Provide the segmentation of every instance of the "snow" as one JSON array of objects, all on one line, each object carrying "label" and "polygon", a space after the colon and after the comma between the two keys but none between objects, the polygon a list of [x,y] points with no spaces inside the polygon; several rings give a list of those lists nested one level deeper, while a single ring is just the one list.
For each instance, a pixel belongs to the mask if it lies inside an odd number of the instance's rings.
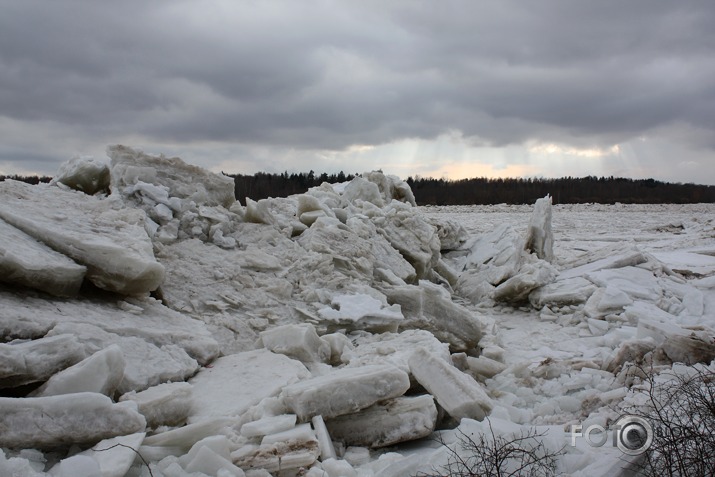
[{"label": "snow", "polygon": [[[182,162],[119,146],[110,148],[110,193],[73,190],[103,174],[85,159],[67,164],[54,185],[29,186],[8,181],[0,185],[0,261],[5,281],[0,287],[0,385],[4,396],[0,401],[0,476],[104,475],[193,477],[239,475],[402,476],[428,472],[444,462],[448,452],[435,439],[454,447],[459,430],[477,435],[509,435],[534,429],[548,431],[545,443],[555,449],[568,445],[558,462],[563,475],[611,475],[623,457],[617,449],[569,445],[568,426],[613,423],[625,402],[635,402],[636,379],[625,371],[635,361],[663,370],[688,369],[679,363],[711,363],[715,357],[715,230],[712,205],[552,205],[547,197],[530,206],[416,207],[407,183],[375,171],[340,186],[325,184],[293,197],[249,201],[246,208],[234,201],[232,180]],[[32,425],[46,426],[51,432],[40,435]]]},{"label": "snow", "polygon": [[341,295],[334,296],[331,302],[331,307],[320,308],[317,313],[322,319],[331,322],[331,328],[348,328],[352,330],[359,329],[382,331],[396,331],[400,323],[404,318],[402,314],[400,305],[387,305],[369,295],[361,294]]}]

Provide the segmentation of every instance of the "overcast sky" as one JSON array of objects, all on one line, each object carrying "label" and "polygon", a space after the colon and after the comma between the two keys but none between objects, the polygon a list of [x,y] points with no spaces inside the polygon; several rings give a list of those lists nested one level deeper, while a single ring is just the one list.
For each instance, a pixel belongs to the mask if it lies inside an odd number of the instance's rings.
[{"label": "overcast sky", "polygon": [[107,144],[121,143],[155,153],[175,155],[215,171],[238,173],[297,171],[356,172],[380,168],[392,174],[458,178],[478,176],[545,177],[609,175],[715,184],[715,2],[639,0],[347,1],[85,0],[0,0],[0,173],[54,173],[61,162],[77,154],[104,158]]}]

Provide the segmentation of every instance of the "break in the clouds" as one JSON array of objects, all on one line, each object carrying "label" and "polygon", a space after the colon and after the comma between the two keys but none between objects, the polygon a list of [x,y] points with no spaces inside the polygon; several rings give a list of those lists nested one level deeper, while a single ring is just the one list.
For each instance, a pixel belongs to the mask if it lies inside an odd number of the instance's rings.
[{"label": "break in the clouds", "polygon": [[715,5],[710,0],[673,2],[648,0],[620,1],[357,1],[125,1],[121,2],[0,0],[0,173],[53,173],[61,162],[76,154],[103,156],[106,144],[125,143],[151,152],[178,155],[212,169],[233,172],[303,170],[355,172],[377,168],[401,175],[466,176],[549,176],[616,175],[715,184]]}]

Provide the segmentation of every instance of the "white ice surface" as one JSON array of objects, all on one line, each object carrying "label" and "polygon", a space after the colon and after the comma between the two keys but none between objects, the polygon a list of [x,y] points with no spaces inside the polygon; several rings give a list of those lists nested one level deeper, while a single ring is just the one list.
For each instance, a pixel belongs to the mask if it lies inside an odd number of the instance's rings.
[{"label": "white ice surface", "polygon": [[400,305],[393,305],[387,306],[378,300],[368,295],[361,294],[353,295],[339,295],[332,298],[331,307],[326,307],[318,310],[318,315],[325,320],[331,322],[334,327],[345,327],[351,329],[396,329],[404,318],[402,314]]},{"label": "white ice surface", "polygon": [[448,343],[454,350],[466,350],[474,347],[482,337],[482,323],[480,315],[455,302],[449,292],[444,287],[421,279],[418,285],[406,285],[383,288],[389,303],[401,305],[401,310],[405,318],[400,324],[400,329],[416,329],[429,331],[440,341]]},{"label": "white ice surface", "polygon": [[124,146],[117,145],[108,147],[107,152],[111,160],[112,190],[120,192],[125,188],[136,184],[139,180],[166,187],[172,196],[208,205],[221,205],[227,208],[231,206],[235,200],[234,195],[234,183],[232,178],[210,172],[200,167],[188,164],[178,158],[171,158],[146,154],[141,151]]},{"label": "white ice surface", "polygon": [[264,347],[272,352],[282,354],[305,363],[322,362],[329,362],[331,357],[330,344],[318,337],[314,327],[309,324],[304,324],[300,325],[286,325],[273,328],[260,334],[260,339]]},{"label": "white ice surface", "polygon": [[265,417],[256,421],[249,422],[243,425],[240,431],[242,436],[249,437],[255,437],[264,436],[292,429],[296,424],[297,415],[293,414],[284,414],[277,416],[271,416]]},{"label": "white ice surface", "polygon": [[310,377],[310,373],[301,362],[264,349],[260,349],[222,357],[213,362],[209,367],[204,368],[189,381],[194,387],[193,392],[194,407],[188,422],[197,422],[219,416],[237,417],[266,397],[274,396],[287,386]]},{"label": "white ice surface", "polygon": [[[6,339],[18,338],[31,339],[60,334],[64,331],[74,333],[84,338],[78,343],[70,345],[62,353],[80,356],[64,367],[74,364],[88,355],[114,344],[118,344],[124,352],[125,365],[125,381],[120,386],[120,392],[130,391],[132,386],[143,388],[160,383],[164,379],[182,380],[195,372],[198,363],[205,364],[218,354],[218,344],[211,337],[204,323],[190,318],[165,307],[158,301],[148,298],[128,298],[124,300],[110,301],[83,299],[60,300],[0,290],[0,307],[13,312],[0,315],[0,336]],[[153,358],[146,362],[148,356]]]}]

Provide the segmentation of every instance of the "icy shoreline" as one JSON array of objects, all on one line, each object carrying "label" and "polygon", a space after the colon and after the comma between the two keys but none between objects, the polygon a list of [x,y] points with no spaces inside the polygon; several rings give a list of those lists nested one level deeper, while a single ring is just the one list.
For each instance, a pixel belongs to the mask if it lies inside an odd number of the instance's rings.
[{"label": "icy shoreline", "polygon": [[[547,197],[534,206],[416,207],[409,187],[401,179],[373,171],[340,186],[325,184],[298,196],[240,204],[232,199],[233,181],[184,163],[118,146],[109,148],[110,166],[76,160],[66,165],[54,185],[29,186],[11,181],[0,183],[0,258],[5,284],[0,286],[0,390],[8,397],[0,398],[0,474],[27,476],[149,476],[227,476],[231,475],[402,476],[437,470],[450,456],[448,448],[434,444],[435,435],[455,450],[459,433],[493,433],[506,436],[532,429],[547,433],[546,448],[559,451],[558,472],[569,475],[615,475],[623,456],[613,447],[570,446],[570,425],[607,425],[618,417],[617,407],[632,402],[627,363],[648,363],[663,371],[677,363],[710,365],[715,357],[715,206],[705,203],[688,206],[552,205]],[[91,197],[71,187],[105,182],[109,173],[111,187]],[[138,453],[100,451],[125,438]],[[86,406],[104,410],[89,420]],[[113,415],[124,416],[121,428],[112,421]]]}]

